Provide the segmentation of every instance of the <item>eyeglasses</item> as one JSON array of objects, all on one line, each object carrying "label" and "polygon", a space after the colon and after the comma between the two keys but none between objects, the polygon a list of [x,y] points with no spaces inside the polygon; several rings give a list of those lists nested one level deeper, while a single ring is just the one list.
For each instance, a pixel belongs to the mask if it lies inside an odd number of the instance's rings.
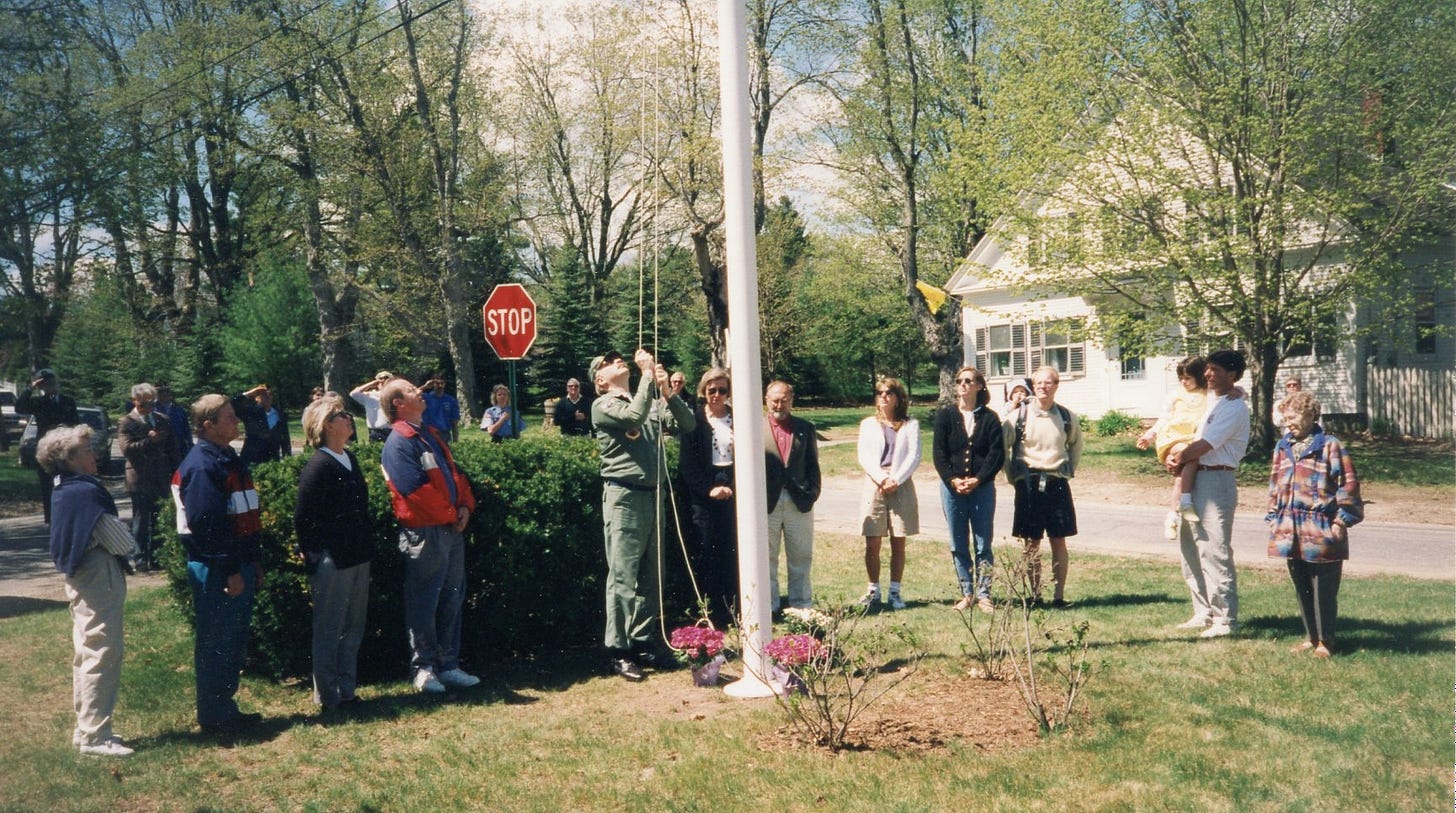
[{"label": "eyeglasses", "polygon": [[875,395],[878,397],[891,396],[895,395],[894,391],[888,390],[876,390]]},{"label": "eyeglasses", "polygon": [[347,412],[337,412],[329,417],[328,420],[331,421],[340,418],[344,418],[352,423],[354,419],[353,415]]},{"label": "eyeglasses", "polygon": [[726,395],[730,394],[729,388],[725,387],[709,386],[705,388],[705,393],[709,395],[721,394]]},{"label": "eyeglasses", "polygon": [[971,385],[977,383],[975,379],[971,378],[961,378],[956,380],[956,384],[961,385]]}]

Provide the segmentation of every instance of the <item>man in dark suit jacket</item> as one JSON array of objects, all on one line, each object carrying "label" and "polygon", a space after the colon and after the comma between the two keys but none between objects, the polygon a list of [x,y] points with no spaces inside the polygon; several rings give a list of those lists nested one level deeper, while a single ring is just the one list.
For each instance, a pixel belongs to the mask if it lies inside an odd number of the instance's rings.
[{"label": "man in dark suit jacket", "polygon": [[778,612],[781,602],[778,581],[778,559],[781,542],[787,555],[788,605],[797,608],[812,607],[811,569],[814,531],[813,507],[820,495],[821,477],[817,453],[817,442],[813,425],[806,420],[792,416],[793,387],[785,381],[775,380],[764,390],[769,432],[765,433],[766,473],[771,601],[773,611]]},{"label": "man in dark suit jacket", "polygon": [[281,459],[292,454],[287,415],[281,408],[274,406],[272,394],[265,383],[232,398],[232,404],[235,412],[243,424],[246,434],[240,456],[249,466]]},{"label": "man in dark suit jacket", "polygon": [[[77,426],[80,422],[75,400],[59,393],[58,379],[54,370],[46,367],[36,371],[30,385],[17,397],[16,413],[30,415],[29,420],[37,425],[37,442],[53,429],[63,426]],[[51,517],[51,494],[54,478],[41,467],[37,465],[45,523],[49,525]]]},{"label": "man in dark suit jacket", "polygon": [[159,408],[157,388],[148,383],[141,383],[131,387],[133,409],[120,419],[118,430],[122,452],[126,460],[125,485],[132,502],[132,516],[131,529],[138,546],[136,565],[138,569],[149,571],[156,568],[155,545],[155,527],[160,499],[169,495],[172,476],[182,458],[177,452],[171,421]]}]

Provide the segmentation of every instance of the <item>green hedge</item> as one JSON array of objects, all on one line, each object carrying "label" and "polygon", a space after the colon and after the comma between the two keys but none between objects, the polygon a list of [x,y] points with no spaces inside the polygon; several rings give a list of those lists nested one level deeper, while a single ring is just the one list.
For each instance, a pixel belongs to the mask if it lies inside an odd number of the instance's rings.
[{"label": "green hedge", "polygon": [[[600,512],[601,486],[597,446],[592,440],[539,434],[500,444],[464,440],[454,446],[455,460],[473,485],[478,507],[466,532],[466,593],[461,660],[477,664],[503,657],[541,654],[574,647],[600,646],[604,621],[605,556]],[[264,586],[255,607],[249,668],[276,678],[306,676],[310,670],[311,613],[307,577],[297,556],[292,522],[299,473],[312,451],[255,468],[253,473],[262,506]],[[402,596],[405,562],[397,546],[397,530],[379,463],[379,444],[353,448],[367,476],[378,553],[372,565],[368,629],[360,654],[361,679],[396,677],[406,672],[409,659]],[[191,623],[191,596],[173,521],[164,522],[171,534],[164,559],[173,593]],[[669,530],[665,544],[670,615],[680,614],[690,603],[678,595],[684,581],[677,539]]]}]

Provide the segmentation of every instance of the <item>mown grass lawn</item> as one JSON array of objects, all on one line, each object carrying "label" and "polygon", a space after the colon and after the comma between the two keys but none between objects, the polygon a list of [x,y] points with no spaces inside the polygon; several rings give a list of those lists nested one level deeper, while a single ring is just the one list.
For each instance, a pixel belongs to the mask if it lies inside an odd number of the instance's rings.
[{"label": "mown grass lawn", "polygon": [[[357,715],[325,725],[312,714],[304,687],[245,677],[241,703],[268,716],[258,734],[228,744],[202,738],[192,726],[191,638],[160,588],[137,591],[128,604],[127,655],[117,728],[140,749],[130,760],[82,759],[70,747],[69,619],[58,602],[0,620],[0,715],[7,736],[0,738],[0,810],[358,810],[693,811],[1210,810],[1434,810],[1448,801],[1453,633],[1456,599],[1451,582],[1348,577],[1341,590],[1340,655],[1327,663],[1287,653],[1300,634],[1292,591],[1282,570],[1241,567],[1242,635],[1205,643],[1170,628],[1189,613],[1178,570],[1170,563],[1080,556],[1074,549],[1068,618],[1089,620],[1096,672],[1073,730],[1033,740],[1029,748],[984,751],[967,742],[929,751],[826,751],[786,745],[786,720],[771,701],[733,701],[717,691],[690,689],[686,672],[655,675],[636,685],[600,675],[596,652],[569,652],[545,660],[498,662],[467,652],[468,666],[487,677],[483,687],[437,699],[414,695],[403,681],[362,687],[365,706]],[[921,679],[965,680],[964,627],[951,610],[952,581],[942,544],[913,542],[906,582],[909,610],[873,616],[870,624],[905,623],[920,636],[928,658],[892,699],[915,701]],[[862,585],[858,539],[821,536],[814,568],[820,597],[853,596]],[[976,707],[944,708],[946,715],[977,715]]]}]

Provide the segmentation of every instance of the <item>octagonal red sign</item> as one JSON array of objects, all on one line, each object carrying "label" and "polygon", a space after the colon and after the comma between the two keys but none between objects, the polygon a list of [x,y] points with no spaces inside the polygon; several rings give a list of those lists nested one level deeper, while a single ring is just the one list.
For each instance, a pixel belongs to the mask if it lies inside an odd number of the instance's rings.
[{"label": "octagonal red sign", "polygon": [[484,333],[487,342],[495,353],[503,360],[523,359],[537,336],[536,303],[521,284],[508,283],[496,286],[483,306]]}]

